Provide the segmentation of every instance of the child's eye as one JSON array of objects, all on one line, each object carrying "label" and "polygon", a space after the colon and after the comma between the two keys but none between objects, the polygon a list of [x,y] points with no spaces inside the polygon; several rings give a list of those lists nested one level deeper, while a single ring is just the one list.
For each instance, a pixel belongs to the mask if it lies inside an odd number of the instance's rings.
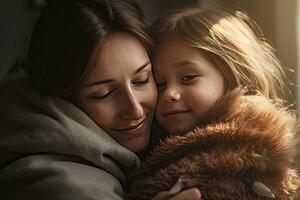
[{"label": "child's eye", "polygon": [[183,76],[181,79],[182,82],[188,82],[193,80],[199,76],[197,75],[185,75],[187,76]]},{"label": "child's eye", "polygon": [[114,92],[112,89],[111,91],[110,91],[103,95],[93,95],[89,96],[90,99],[101,100],[106,98],[112,95]]}]

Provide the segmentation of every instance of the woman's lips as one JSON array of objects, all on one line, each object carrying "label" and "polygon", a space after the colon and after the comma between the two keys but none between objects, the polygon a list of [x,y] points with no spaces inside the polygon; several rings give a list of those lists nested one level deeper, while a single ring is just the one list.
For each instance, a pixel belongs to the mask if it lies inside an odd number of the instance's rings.
[{"label": "woman's lips", "polygon": [[116,128],[110,129],[116,132],[129,133],[134,133],[140,129],[145,124],[146,118],[145,119],[135,125],[131,125],[127,127],[123,128]]}]

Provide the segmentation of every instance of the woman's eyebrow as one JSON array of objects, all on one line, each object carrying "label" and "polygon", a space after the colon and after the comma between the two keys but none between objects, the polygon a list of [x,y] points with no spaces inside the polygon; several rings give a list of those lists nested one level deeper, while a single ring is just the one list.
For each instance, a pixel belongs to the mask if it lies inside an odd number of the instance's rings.
[{"label": "woman's eyebrow", "polygon": [[92,86],[104,84],[114,82],[114,80],[112,79],[108,79],[104,80],[100,80],[86,84],[86,85],[83,86],[85,87],[91,87]]},{"label": "woman's eyebrow", "polygon": [[151,64],[149,60],[147,61],[137,69],[134,73],[135,74],[136,74],[143,70],[143,69]]},{"label": "woman's eyebrow", "polygon": [[[112,79],[107,79],[105,80],[98,80],[94,82],[88,83],[85,85],[83,86],[86,87],[90,87],[92,86],[104,84],[113,82],[116,80]],[[150,61],[147,61],[137,69],[134,73],[135,74],[139,73],[141,71],[146,67],[150,65]]]}]

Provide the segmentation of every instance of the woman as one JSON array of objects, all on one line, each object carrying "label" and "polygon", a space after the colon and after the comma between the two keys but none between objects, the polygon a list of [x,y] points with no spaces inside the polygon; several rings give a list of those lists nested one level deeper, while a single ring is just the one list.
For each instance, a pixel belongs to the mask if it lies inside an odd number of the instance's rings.
[{"label": "woman", "polygon": [[[149,142],[152,118],[157,96],[156,86],[152,76],[151,67],[148,54],[151,44],[151,39],[148,35],[142,19],[142,13],[135,2],[120,0],[109,1],[103,0],[70,0],[60,1],[52,0],[44,10],[38,22],[31,39],[26,70],[28,78],[9,82],[1,92],[0,101],[3,108],[0,112],[0,156],[0,185],[1,199],[54,199],[58,200],[75,199],[93,200],[98,199],[123,199],[133,173],[139,165],[139,160],[135,153],[142,151]],[[196,194],[195,190],[183,192],[173,199],[184,199],[189,193]]]}]

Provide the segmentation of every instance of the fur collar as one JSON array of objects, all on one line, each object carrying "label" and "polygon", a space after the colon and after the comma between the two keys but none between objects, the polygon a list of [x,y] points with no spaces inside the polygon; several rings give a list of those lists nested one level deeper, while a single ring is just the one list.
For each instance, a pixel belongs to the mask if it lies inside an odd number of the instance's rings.
[{"label": "fur collar", "polygon": [[253,187],[254,183],[262,183],[278,199],[294,199],[300,185],[299,179],[296,172],[291,168],[292,164],[293,152],[295,145],[294,141],[296,122],[294,113],[283,107],[281,103],[272,101],[259,94],[251,95],[246,95],[246,89],[237,88],[221,99],[211,108],[201,126],[183,135],[170,137],[160,143],[138,172],[136,181],[133,185],[133,197],[138,195],[138,199],[148,199],[161,191],[168,191],[180,177],[184,182],[184,188],[198,187],[204,199],[219,200],[229,199],[234,200],[269,199],[258,194]]}]

